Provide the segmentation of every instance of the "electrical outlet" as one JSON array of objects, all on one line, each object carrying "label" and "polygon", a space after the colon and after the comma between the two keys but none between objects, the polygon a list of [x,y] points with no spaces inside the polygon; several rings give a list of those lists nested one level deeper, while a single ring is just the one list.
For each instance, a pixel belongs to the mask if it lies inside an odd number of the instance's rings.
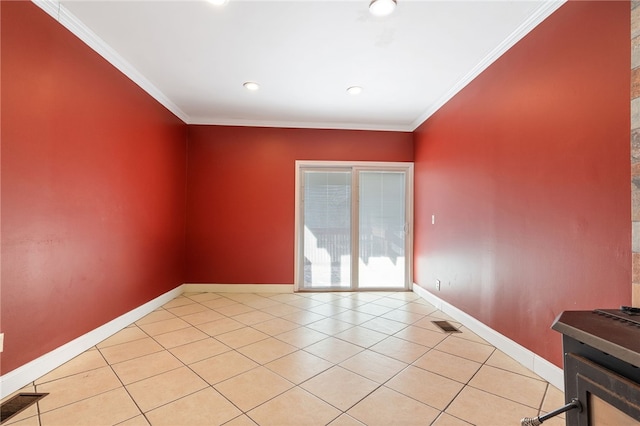
[{"label": "electrical outlet", "polygon": [[441,284],[440,280],[436,280],[436,288],[439,292],[440,290]]},{"label": "electrical outlet", "polygon": [[0,353],[3,352],[4,335],[4,333],[0,333]]}]

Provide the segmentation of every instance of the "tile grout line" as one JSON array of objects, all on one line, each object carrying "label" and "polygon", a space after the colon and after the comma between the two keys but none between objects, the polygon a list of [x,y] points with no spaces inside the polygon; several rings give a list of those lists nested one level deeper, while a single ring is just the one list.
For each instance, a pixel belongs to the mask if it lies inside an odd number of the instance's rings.
[{"label": "tile grout line", "polygon": [[[37,413],[38,423],[40,426],[42,426],[41,411],[40,405],[40,401],[39,399],[36,403],[37,409],[36,408]],[[33,383],[32,381],[34,392],[37,393],[37,386],[35,380]]]},{"label": "tile grout line", "polygon": [[[264,402],[255,407],[253,407],[249,410],[245,411],[238,406],[225,395],[221,392],[216,389],[214,384],[210,384],[205,378],[201,376],[188,365],[184,363],[182,364],[186,367],[207,384],[214,391],[239,410],[241,414],[233,418],[228,420],[225,424],[243,415],[247,416],[249,418],[253,421],[253,419],[249,416],[248,412],[289,391],[297,386],[296,384],[291,382],[287,379],[283,377],[278,374],[282,379],[286,380],[294,386],[284,391]],[[217,383],[222,383],[226,381],[234,378],[253,370],[263,367],[275,374],[277,374],[261,363],[258,363],[254,360],[239,352],[237,349],[247,346],[251,344],[266,340],[271,336],[261,340],[236,348],[231,348],[230,346],[231,351],[238,353],[239,355],[251,360],[252,361],[257,363],[258,365],[248,370],[227,378]],[[243,324],[246,327],[248,327],[258,331],[249,325]],[[163,405],[166,405],[174,402],[178,400],[175,400]],[[214,336],[208,336],[212,338],[217,341]],[[197,327],[193,325],[191,326],[197,328]],[[184,397],[178,398],[180,399],[185,398]],[[236,331],[234,330],[229,332]],[[223,344],[223,342],[219,342]],[[181,360],[178,361],[182,362]]]},{"label": "tile grout line", "polygon": [[[69,402],[46,411],[41,411],[40,406],[38,405],[38,416],[41,423],[41,416],[43,415],[77,403],[88,400],[90,399],[118,389],[117,387],[115,388],[109,389],[90,396],[84,396],[77,400]],[[97,368],[84,371],[68,376],[62,377],[58,379],[45,383],[51,383],[58,380],[86,373],[86,372],[93,371],[104,368],[109,367],[113,371],[110,364],[106,363],[108,365]],[[114,374],[118,380],[122,383],[119,378],[114,371]],[[38,400],[37,404],[40,404]],[[35,389],[37,390],[37,386]]]},{"label": "tile grout line", "polygon": [[[127,394],[138,410],[140,414],[137,414],[143,416],[148,423],[150,423],[146,417],[145,413],[142,410],[138,403],[133,396],[129,391],[117,373],[113,368],[113,365],[108,361],[104,355],[96,345],[96,349],[100,354],[120,383],[122,388]],[[130,420],[138,416],[137,415],[128,419],[124,421]]]},{"label": "tile grout line", "polygon": [[[409,325],[405,323],[401,323],[406,326],[392,334],[382,333],[387,335],[386,337],[380,341],[366,347],[360,346],[363,350],[351,356],[344,360],[339,363],[333,363],[332,361],[333,366],[328,369],[321,372],[312,377],[307,379],[299,384],[297,386],[306,391],[305,389],[301,387],[302,384],[309,381],[313,378],[332,368],[337,367],[344,369],[365,379],[372,380],[367,377],[363,376],[357,372],[349,370],[349,369],[341,366],[340,364],[354,357],[363,352],[368,351],[376,352],[369,348],[384,340],[409,327]],[[386,387],[385,384],[414,364],[408,364],[403,361],[395,359],[404,364],[405,364],[405,367],[393,375],[382,383],[377,383],[377,386],[345,410],[342,410],[329,402],[316,395],[312,393],[310,394],[315,396],[320,399],[326,403],[339,410],[345,415],[349,415],[351,417],[347,412],[382,387]],[[400,306],[404,306],[409,303],[405,303],[384,313],[385,314],[374,315],[374,317],[368,320],[358,324],[353,324],[352,323],[353,327],[342,331],[336,334],[339,334],[343,332],[362,325],[377,318],[382,318],[386,314],[400,308]],[[428,405],[421,401],[417,400],[410,396],[389,388],[391,390],[399,393],[421,404]],[[374,304],[375,300],[379,300],[383,297],[367,302],[358,306],[363,306],[369,304]],[[333,335],[328,336],[333,337],[353,345],[354,343],[340,338]],[[358,311],[355,309],[351,309],[347,308],[347,310],[353,310],[360,313],[369,314],[366,312]],[[434,407],[431,407],[439,411],[440,411],[440,416],[443,412]],[[387,355],[381,354],[380,355],[387,357]],[[427,315],[423,315],[423,319]],[[383,305],[375,305],[378,306],[385,306]],[[395,358],[390,357],[389,358],[393,359]],[[327,318],[332,318],[332,316]],[[360,345],[354,344],[358,346]],[[434,348],[430,348],[430,350]]]},{"label": "tile grout line", "polygon": [[494,349],[484,362],[482,362],[480,366],[471,376],[456,395],[453,397],[442,411],[444,413],[450,406],[453,402],[455,400],[456,400],[467,386],[470,386],[470,383],[473,379],[478,373],[482,367],[482,366],[486,365],[486,362],[496,350],[495,346]]},{"label": "tile grout line", "polygon": [[[484,389],[479,388],[470,384],[471,380],[478,374],[482,367],[486,366],[491,368],[495,368],[504,371],[508,373],[515,374],[525,378],[533,380],[538,380],[533,378],[508,370],[493,366],[487,363],[491,356],[499,350],[495,346],[493,350],[487,359],[483,362],[481,366],[474,374],[469,380],[465,386],[494,396],[521,405],[528,407],[534,410],[540,410],[535,407],[532,407],[527,404],[509,398]],[[546,392],[550,384],[546,382],[546,386],[540,405],[543,403]]]},{"label": "tile grout line", "polygon": [[[153,408],[149,412],[161,407],[175,402],[199,392],[207,388],[210,388],[221,396],[241,413],[237,416],[230,419],[224,423],[230,422],[244,415],[253,421],[253,419],[248,413],[253,410],[292,390],[297,388],[317,398],[332,407],[336,408],[341,413],[329,421],[329,424],[343,415],[351,416],[347,412],[370,396],[375,392],[384,387],[400,394],[423,405],[433,408],[439,412],[433,421],[437,421],[443,414],[452,415],[445,412],[450,406],[460,395],[465,388],[468,387],[490,394],[502,399],[526,406],[528,405],[494,393],[470,385],[471,380],[477,375],[482,368],[486,366],[494,368],[529,379],[536,380],[523,374],[500,367],[487,364],[489,360],[498,350],[490,344],[485,345],[494,348],[480,365],[480,366],[470,377],[465,383],[459,382],[443,374],[428,370],[419,366],[415,365],[415,362],[433,350],[443,342],[452,337],[475,343],[481,344],[483,343],[457,336],[453,336],[449,333],[440,341],[433,346],[429,346],[423,345],[402,337],[398,337],[397,334],[413,326],[425,331],[435,331],[415,324],[437,313],[437,308],[427,314],[403,309],[414,303],[421,305],[428,306],[430,305],[415,302],[420,299],[408,300],[390,297],[396,292],[389,293],[371,300],[363,301],[351,297],[351,294],[343,296],[341,295],[339,299],[322,300],[313,298],[313,292],[301,297],[311,299],[318,303],[303,307],[299,307],[306,304],[302,303],[297,305],[291,304],[300,300],[286,302],[276,301],[280,304],[290,306],[298,309],[304,313],[317,315],[323,317],[303,324],[282,318],[291,314],[275,315],[262,310],[266,309],[270,306],[256,307],[247,304],[247,300],[237,300],[226,298],[234,303],[226,306],[232,306],[238,304],[244,306],[251,310],[232,315],[224,314],[217,310],[189,297],[205,293],[203,292],[178,297],[184,297],[191,302],[182,305],[176,306],[175,309],[193,304],[198,304],[207,309],[197,312],[192,312],[178,315],[163,306],[160,308],[188,324],[186,327],[152,335],[142,328],[135,322],[125,328],[134,326],[140,330],[146,337],[108,346],[104,348],[92,347],[96,349],[102,358],[107,364],[112,372],[117,378],[120,384],[139,411],[148,423],[150,423],[147,413],[143,412],[138,403],[129,392],[127,387],[115,370],[113,366],[126,362],[161,352],[166,352],[179,362],[180,366],[175,368],[140,379],[130,384],[139,382],[180,368],[185,367],[207,385],[206,387],[192,392]],[[229,398],[216,389],[214,384],[211,384],[190,367],[190,365],[183,361],[171,352],[174,347],[170,348],[166,347],[157,340],[156,337],[177,331],[183,330],[194,329],[204,333],[206,337],[175,346],[175,348],[183,346],[203,340],[211,339],[229,348],[229,350],[222,353],[233,352],[256,363],[257,365],[244,372],[236,374],[217,383],[222,383],[233,378],[245,373],[262,367],[286,381],[292,386],[255,406],[245,411],[232,402]],[[462,384],[462,388],[456,393],[442,410],[428,404],[387,386],[386,385],[400,374],[410,367],[414,367],[429,373],[437,375],[453,381]],[[337,367],[343,369],[362,378],[372,381],[376,384],[375,388],[364,395],[344,410],[339,408],[327,401],[302,387],[303,384],[324,373],[327,371]],[[273,316],[273,318],[249,324],[239,321],[242,326],[241,328],[222,333],[220,335],[228,334],[241,329],[248,328],[264,334],[266,337],[253,342],[236,347],[230,347],[223,342],[219,340],[214,336],[202,330],[196,325],[184,319],[184,317],[206,311],[213,311],[228,319],[232,319],[237,316],[254,312],[261,312]],[[305,379],[299,383],[295,383],[268,367],[267,364],[281,359],[297,352],[303,352],[320,358],[331,363],[329,367]],[[341,365],[341,364],[364,352],[371,352],[399,362],[404,363],[404,367],[386,379],[382,382],[378,382],[367,377],[359,373]],[[108,362],[102,350],[107,348],[129,343],[147,338],[149,338],[154,342],[159,345],[161,349],[151,353],[132,358],[112,364]],[[408,363],[404,361],[374,350],[373,347],[391,337],[400,339],[409,343],[427,348],[427,351],[414,360]],[[356,346],[361,350],[343,360],[336,362],[329,360],[307,351],[306,349],[311,346],[329,339],[333,338],[345,343]],[[255,360],[239,351],[239,349],[258,343],[263,342],[270,339],[273,339],[291,346],[296,349],[292,352],[278,356],[265,362]],[[307,328],[324,335],[322,339],[302,347],[298,347],[278,338],[278,336],[302,328]],[[340,337],[335,336],[357,327],[385,335],[382,339],[366,346],[345,339],[346,336]],[[293,329],[273,335],[260,330],[254,327],[274,319],[280,319],[291,322],[297,326]],[[328,319],[345,322],[351,326],[348,328],[331,334],[311,328],[310,325]],[[378,319],[383,319],[389,321],[396,322],[402,325],[400,329],[389,333],[386,331],[377,331],[380,329],[370,328],[362,325]],[[383,316],[396,311],[401,311],[421,316],[420,318],[411,322],[399,321]],[[355,323],[348,322],[335,318],[342,313],[351,311],[357,318],[360,314],[372,316],[369,319]],[[346,310],[333,314],[322,313],[313,311],[314,308],[319,308],[327,305],[345,309]],[[389,310],[383,313],[371,314],[371,311],[361,310],[357,310],[367,305],[374,305],[377,307],[388,308]],[[384,299],[397,300],[402,302],[399,306],[393,307],[375,303]],[[540,414],[542,411],[542,407],[545,399],[550,389],[549,383],[547,383],[542,397],[537,409]],[[86,397],[68,404],[55,408],[54,410],[109,392],[116,389],[111,389],[90,397]],[[335,302],[344,301],[350,299],[358,305],[347,307],[343,305],[335,304]],[[42,425],[41,413],[38,401],[37,411],[38,423]],[[190,363],[193,364],[221,355],[221,353]],[[225,298],[224,294],[215,293],[221,297],[207,300],[216,300],[221,298]],[[50,381],[57,380],[75,375],[70,373],[70,375],[58,378]],[[467,358],[444,351],[450,355],[467,359]],[[38,390],[35,380],[33,383],[34,390]],[[159,320],[148,323],[149,324],[160,322],[165,320]],[[124,421],[128,421],[137,416],[135,416]],[[160,311],[158,308],[152,312]],[[272,299],[269,297],[263,297],[266,299]],[[214,322],[215,320],[206,323]]]},{"label": "tile grout line", "polygon": [[542,400],[541,400],[538,408],[538,412],[537,416],[539,416],[543,414],[542,411],[543,406],[548,392],[549,392],[549,388],[550,384],[548,382],[545,388],[545,390],[543,394]]},{"label": "tile grout line", "polygon": [[[308,391],[301,386],[302,384],[307,382],[313,378],[332,368],[337,367],[342,368],[352,373],[364,378],[369,379],[356,373],[342,367],[337,363],[325,359],[325,361],[328,361],[333,365],[327,369],[320,372],[315,375],[304,380],[304,381],[297,384],[290,381],[276,372],[271,370],[266,364],[261,363],[257,366],[259,367],[255,367],[251,370],[263,367],[282,378],[282,379],[286,380],[294,386],[276,395],[261,403],[247,411],[242,413],[251,419],[254,420],[249,414],[249,412],[265,404],[287,392],[293,389],[298,388],[305,392],[309,393],[315,397],[335,408],[339,410],[342,413],[330,421],[333,421],[342,415],[347,413],[348,410],[352,408],[367,397],[378,389],[384,385],[380,384],[374,389],[365,395],[351,406],[345,410],[343,410],[338,407],[336,407],[328,401],[326,401],[320,397]],[[277,335],[275,336],[269,336],[269,337],[256,342],[251,343],[237,348],[233,348],[233,350],[244,356],[244,354],[240,353],[237,349],[251,345],[251,344],[266,340],[269,338],[274,338],[280,341],[283,340],[277,339]],[[319,341],[314,343],[318,343],[327,339],[330,337],[335,337],[330,335],[325,335],[328,336]],[[298,324],[299,326],[298,328],[306,327],[308,325],[314,323],[312,322],[304,325]],[[275,359],[268,361],[273,362],[290,354],[287,354],[282,356]],[[300,348],[296,347],[296,351],[294,352],[300,351],[304,351],[304,347]],[[251,326],[256,324],[248,325],[244,324],[248,327],[255,329]],[[367,348],[363,348],[363,351],[357,352],[360,353],[369,349]],[[331,318],[321,314],[324,318],[322,319]],[[350,357],[346,359],[349,359],[358,354],[355,354]],[[348,343],[352,344],[354,343],[343,340]],[[230,377],[224,381],[232,379]],[[308,309],[304,309],[302,310],[309,311]],[[313,322],[321,321],[321,319],[318,320]],[[346,361],[345,358],[342,362]],[[224,398],[224,394],[220,394],[223,396]],[[321,306],[320,304],[316,306]],[[284,334],[283,332],[279,334]],[[287,343],[286,341],[282,343]],[[315,354],[310,354],[315,356]],[[244,374],[243,372],[239,374]],[[305,351],[306,353],[310,352]],[[253,360],[255,362],[257,361]]]},{"label": "tile grout line", "polygon": [[[224,395],[220,392],[211,384],[190,367],[190,366],[174,355],[169,349],[165,347],[152,336],[147,333],[146,331],[142,330],[146,334],[162,347],[164,351],[168,352],[173,357],[180,363],[199,378],[205,383],[206,383],[208,387],[212,388],[212,390],[216,392],[235,407],[241,412],[244,412]],[[147,416],[147,413],[159,408],[175,402],[181,399],[194,394],[203,390],[204,389],[200,389],[189,394],[181,396],[181,397],[171,401],[167,401],[167,402],[157,407],[155,407],[147,412],[144,412],[139,408],[148,423],[151,424],[151,422]],[[167,372],[163,372],[153,376],[147,377],[138,381],[139,382],[148,379],[148,378],[158,376]],[[189,323],[189,326],[197,329],[197,327]],[[219,341],[212,336],[207,337],[211,338],[217,341]],[[173,371],[177,369],[183,367],[178,367],[174,369],[168,371]],[[180,315],[175,317],[182,319]],[[225,343],[219,342],[223,345]],[[231,348],[232,351],[236,349]],[[166,334],[165,332],[160,334]],[[130,395],[132,399],[134,397]]]},{"label": "tile grout line", "polygon": [[[169,349],[165,347],[146,331],[142,329],[140,330],[162,347],[162,351],[154,352],[155,354],[163,351],[168,353],[179,362],[183,366],[160,373],[149,376],[132,383],[137,383],[152,377],[156,377],[167,372],[176,370],[180,368],[185,367],[199,378],[205,383],[207,384],[207,387],[195,391],[174,400],[172,400],[153,408],[146,412],[142,410],[138,403],[130,393],[127,387],[114,370],[114,374],[118,377],[123,387],[132,400],[134,402],[145,419],[150,425],[152,424],[147,415],[147,413],[159,408],[175,402],[181,399],[202,391],[208,387],[212,388],[216,392],[235,407],[241,412],[243,411],[238,407],[224,395],[215,389],[214,386],[207,381],[196,372],[187,364],[173,354]],[[189,323],[189,327],[198,328]],[[112,364],[111,364],[105,359],[112,369],[113,370]],[[217,341],[212,335],[207,338],[211,338]],[[169,311],[178,318],[182,319],[181,317],[176,315]],[[165,334],[167,333],[161,333],[158,335]]]}]

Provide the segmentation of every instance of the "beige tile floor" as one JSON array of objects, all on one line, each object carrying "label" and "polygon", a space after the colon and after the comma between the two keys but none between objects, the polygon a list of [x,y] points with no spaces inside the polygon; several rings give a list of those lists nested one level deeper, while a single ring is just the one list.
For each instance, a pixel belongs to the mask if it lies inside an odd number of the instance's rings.
[{"label": "beige tile floor", "polygon": [[[519,425],[522,417],[535,417],[564,404],[561,392],[411,292],[370,292],[358,293],[239,294],[219,293],[186,293],[27,386],[21,391],[50,393],[39,402],[2,425],[231,425],[325,425],[340,426],[363,425]],[[443,333],[431,321],[446,319],[461,329],[461,333]],[[562,417],[544,421],[546,426],[563,425]]]}]

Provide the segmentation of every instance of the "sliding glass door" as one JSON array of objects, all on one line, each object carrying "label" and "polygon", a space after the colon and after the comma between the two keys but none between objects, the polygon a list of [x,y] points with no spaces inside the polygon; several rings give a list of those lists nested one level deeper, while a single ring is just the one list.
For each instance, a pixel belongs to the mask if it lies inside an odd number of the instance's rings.
[{"label": "sliding glass door", "polygon": [[359,176],[358,231],[358,288],[402,288],[406,286],[406,246],[407,238],[406,191],[405,186],[406,172],[398,171],[360,171]]},{"label": "sliding glass door", "polygon": [[296,259],[296,289],[301,290],[325,290],[410,289],[410,259],[411,247],[410,230],[412,164],[408,163],[360,163],[354,164],[297,162]]},{"label": "sliding glass door", "polygon": [[351,255],[352,251],[351,234],[352,173],[348,170],[304,170],[303,175],[304,184],[303,205],[303,225],[302,230],[304,262],[303,271],[305,288],[347,289],[351,288]]}]

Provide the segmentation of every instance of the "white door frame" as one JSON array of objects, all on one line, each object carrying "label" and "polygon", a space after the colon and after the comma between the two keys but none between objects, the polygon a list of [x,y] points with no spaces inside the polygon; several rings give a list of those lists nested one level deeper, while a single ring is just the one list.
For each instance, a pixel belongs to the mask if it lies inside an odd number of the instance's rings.
[{"label": "white door frame", "polygon": [[[348,168],[353,171],[366,170],[373,170],[386,171],[401,170],[406,173],[405,203],[406,213],[405,252],[405,285],[404,290],[410,290],[413,280],[413,162],[396,162],[338,161],[318,161],[296,160],[295,165],[295,218],[294,223],[295,229],[294,234],[295,238],[294,251],[294,292],[303,290],[301,281],[303,272],[301,266],[304,254],[303,253],[302,234],[299,229],[302,222],[301,199],[301,170],[305,168],[328,169]],[[357,284],[352,282],[352,289],[334,289],[329,291],[352,291]],[[357,217],[355,222],[351,222],[356,234]],[[354,194],[358,192],[357,188],[352,189]],[[357,262],[357,257],[353,262]]]}]

